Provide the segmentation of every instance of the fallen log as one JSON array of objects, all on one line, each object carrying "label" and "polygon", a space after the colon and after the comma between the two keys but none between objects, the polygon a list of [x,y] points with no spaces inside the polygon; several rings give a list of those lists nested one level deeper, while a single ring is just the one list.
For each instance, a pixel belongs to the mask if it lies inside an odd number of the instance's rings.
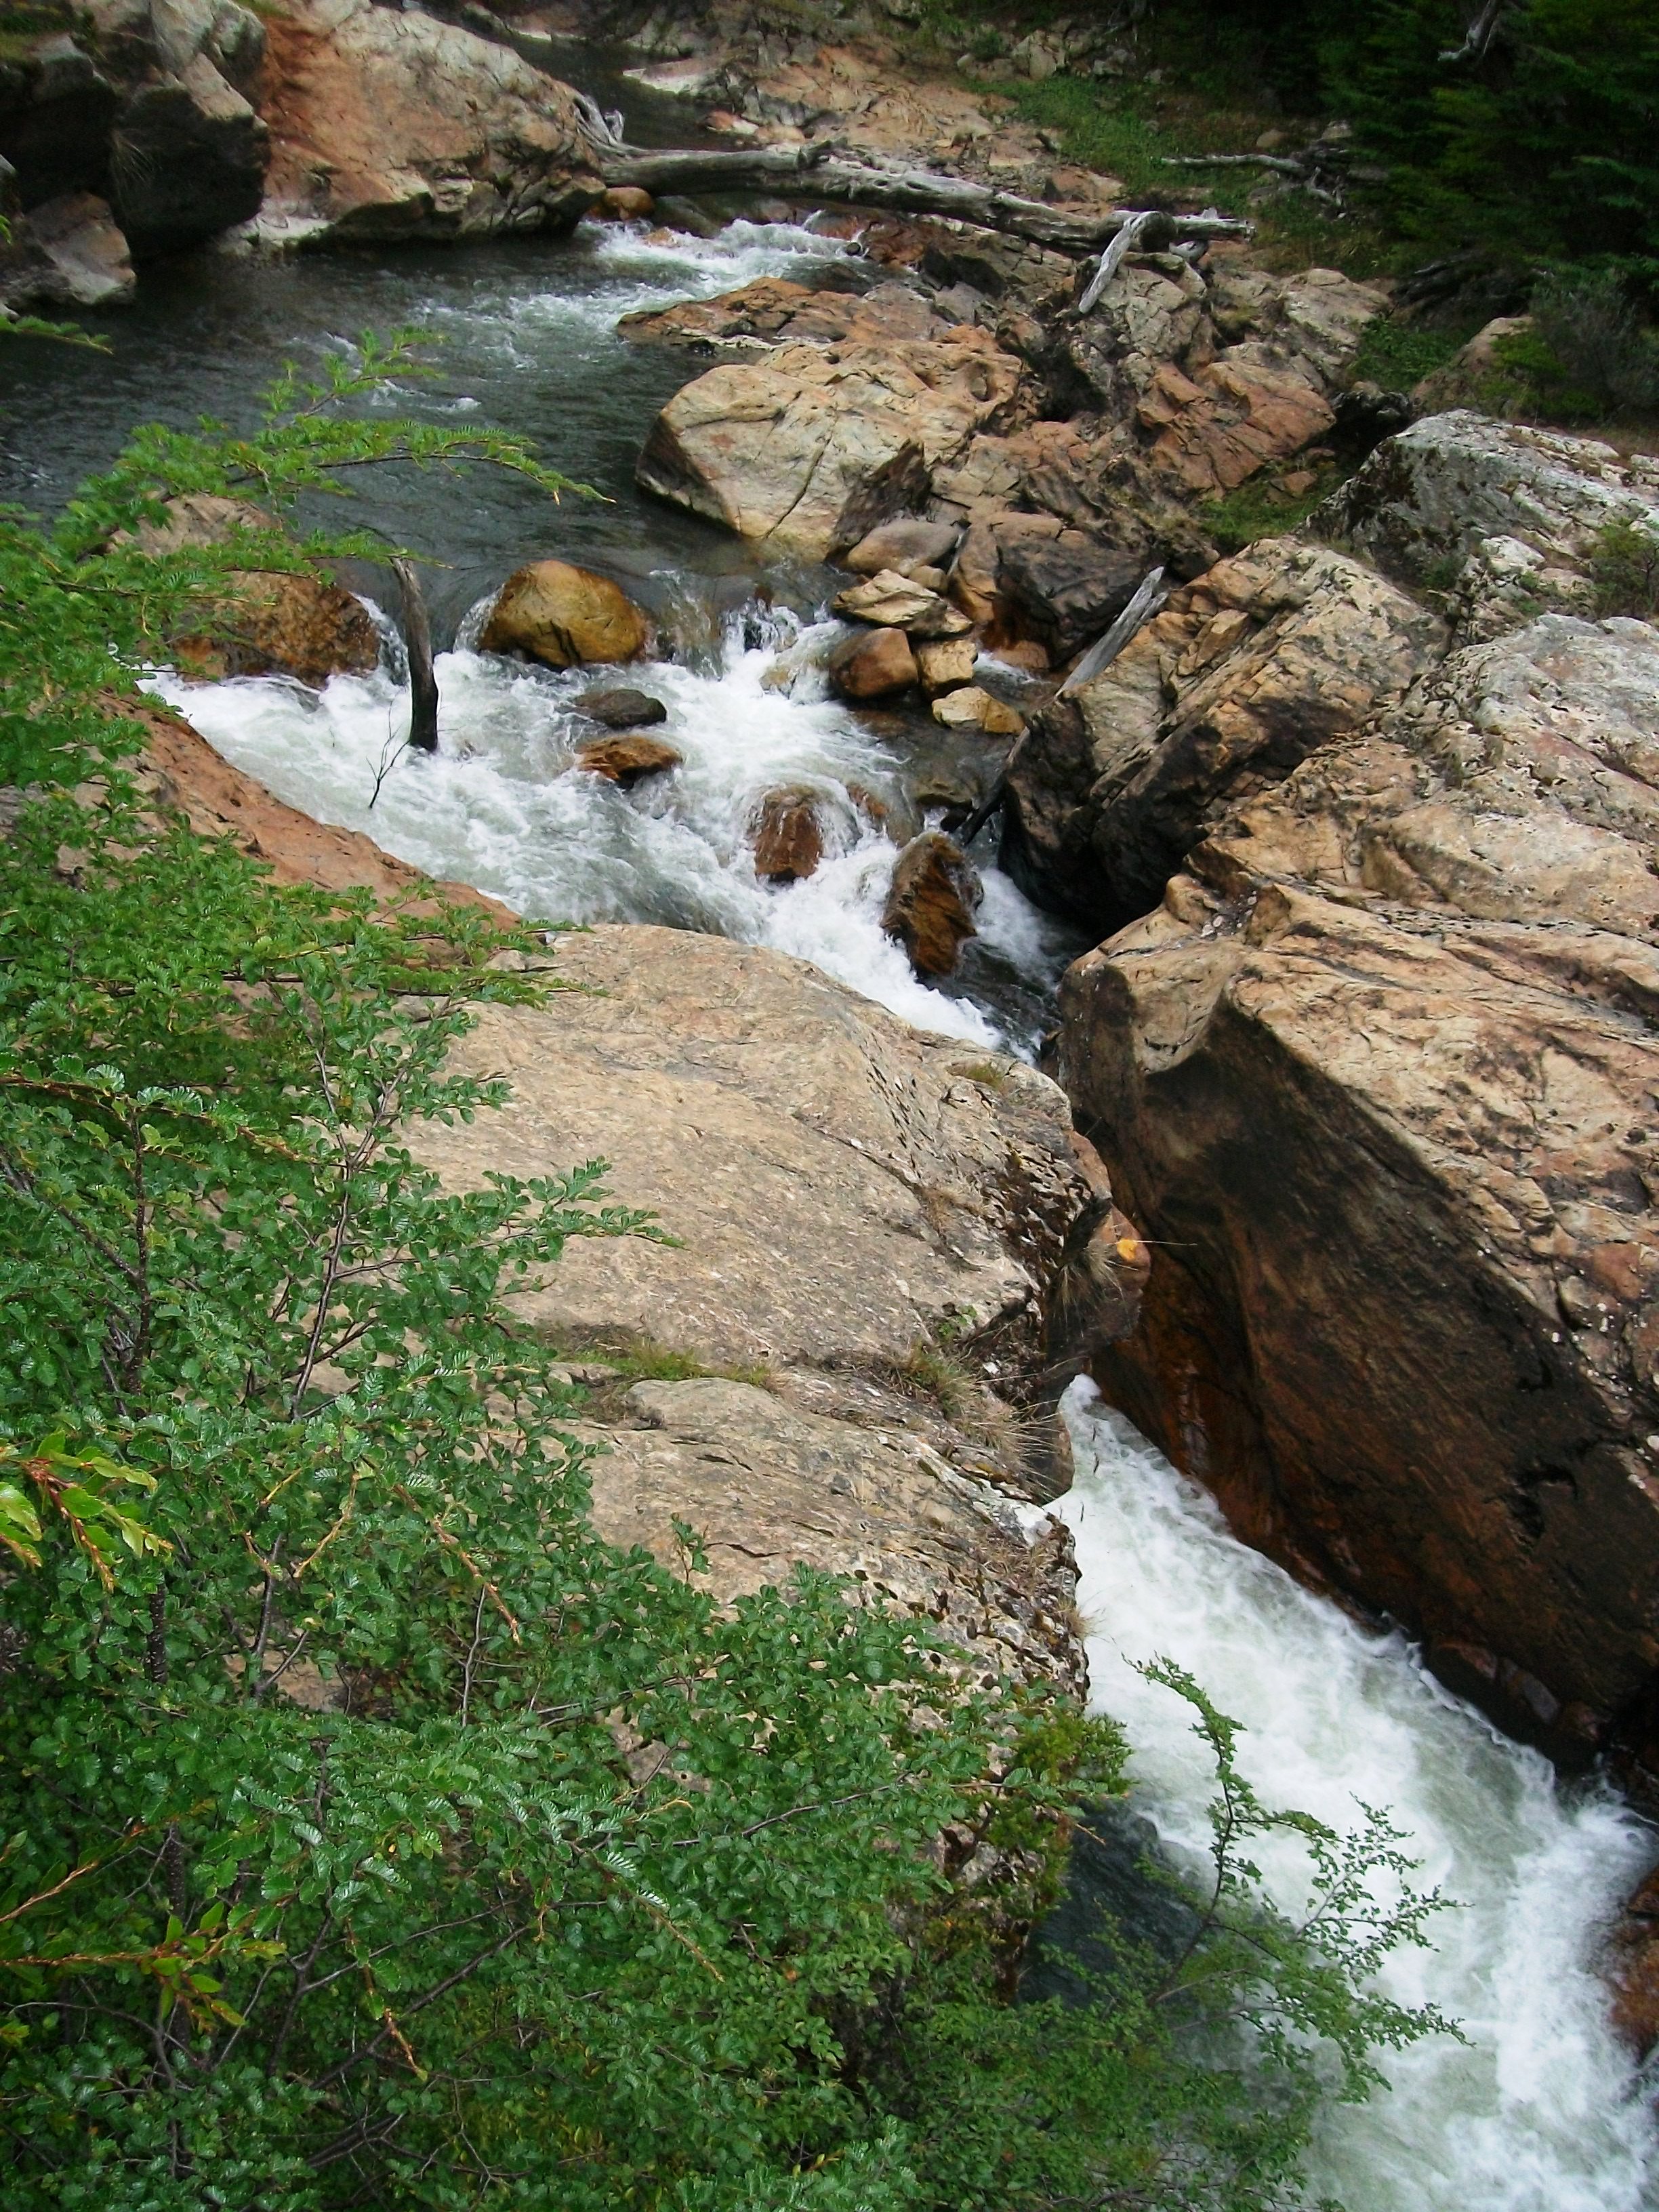
[{"label": "fallen log", "polygon": [[[842,158],[826,147],[726,150],[613,151],[595,146],[595,167],[605,186],[636,186],[653,193],[690,196],[732,191],[768,190],[792,197],[954,219],[1076,255],[1099,252],[1145,210],[1114,210],[1094,215],[1069,214],[1044,203],[932,171],[887,169]],[[1200,215],[1164,216],[1169,242],[1252,236],[1252,224],[1207,210]]]},{"label": "fallen log", "polygon": [[1167,595],[1162,588],[1165,568],[1160,564],[1151,570],[1103,635],[1080,659],[1060,686],[1058,696],[1066,696],[1098,676],[1115,658],[1162,606]]}]

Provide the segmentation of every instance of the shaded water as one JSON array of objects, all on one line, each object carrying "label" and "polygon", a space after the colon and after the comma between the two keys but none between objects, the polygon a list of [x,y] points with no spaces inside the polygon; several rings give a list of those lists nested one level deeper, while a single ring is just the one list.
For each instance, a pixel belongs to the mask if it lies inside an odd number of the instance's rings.
[{"label": "shaded water", "polygon": [[[1638,2212],[1653,2203],[1659,2158],[1647,2087],[1606,2025],[1607,1996],[1594,1964],[1609,1920],[1654,1855],[1652,1833],[1606,1791],[1559,1786],[1542,1755],[1510,1741],[1431,1680],[1402,1637],[1370,1634],[1230,1534],[1217,1507],[1083,1382],[1066,1402],[1079,1471],[1073,1489],[1058,1505],[1077,1542],[1093,1703],[1127,1726],[1138,1800],[1176,1853],[1206,1853],[1212,1775],[1184,1700],[1137,1673],[1135,1662],[1170,1656],[1247,1730],[1238,1746],[1242,1771],[1268,1806],[1307,1809],[1338,1830],[1360,1826],[1362,1803],[1387,1808],[1422,1864],[1416,1881],[1458,1901],[1431,1922],[1432,1948],[1397,1953],[1382,1976],[1389,1994],[1406,2004],[1433,2003],[1463,2027],[1466,2047],[1439,2037],[1385,2059],[1391,2091],[1326,2115],[1310,2178],[1355,2212]],[[1294,1915],[1306,1899],[1300,1846],[1270,1838],[1251,1849],[1279,1906]]]}]

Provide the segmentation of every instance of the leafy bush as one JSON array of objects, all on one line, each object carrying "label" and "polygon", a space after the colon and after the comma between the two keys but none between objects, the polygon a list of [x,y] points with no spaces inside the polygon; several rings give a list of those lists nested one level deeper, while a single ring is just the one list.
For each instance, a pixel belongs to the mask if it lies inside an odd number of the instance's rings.
[{"label": "leafy bush", "polygon": [[1659,615],[1659,536],[1628,520],[1609,523],[1599,533],[1591,556],[1590,574],[1595,586],[1597,612],[1601,617],[1626,616],[1650,621]]},{"label": "leafy bush", "polygon": [[1621,284],[1610,271],[1569,270],[1547,276],[1534,293],[1530,305],[1536,336],[1555,364],[1555,377],[1571,391],[1585,395],[1595,412],[1641,412],[1659,404],[1659,336],[1643,326]]},{"label": "leafy bush", "polygon": [[[514,1326],[502,1295],[556,1261],[570,1237],[653,1233],[605,1197],[600,1164],[455,1194],[416,1164],[410,1132],[494,1109],[504,1087],[452,1074],[447,1052],[483,1002],[540,1003],[556,985],[542,928],[499,929],[475,908],[276,890],[252,862],[167,819],[134,765],[136,665],[224,600],[228,568],[303,557],[275,530],[214,551],[145,557],[130,534],[172,492],[256,493],[276,512],[362,465],[496,465],[557,487],[525,447],[497,434],[345,420],[343,403],[410,364],[396,346],[310,390],[286,382],[253,438],[149,431],[48,530],[0,515],[0,775],[21,798],[0,848],[0,1540],[7,1729],[0,1750],[0,2125],[18,2212],[331,2212],[364,2204],[871,2212],[1026,2206],[1127,2186],[1152,2209],[1289,2203],[1327,2051],[1353,2094],[1370,2085],[1369,2051],[1437,2027],[1367,1990],[1382,1949],[1420,1938],[1430,1899],[1373,1907],[1366,1884],[1401,1867],[1381,1828],[1346,1843],[1242,1794],[1226,1725],[1196,1698],[1221,1777],[1218,1858],[1185,1959],[1127,1961],[1085,2027],[1052,2008],[1009,2009],[1021,1936],[1060,1879],[1070,1800],[1121,1786],[1116,1733],[1054,1698],[952,1685],[927,1631],[813,1575],[720,1608],[697,1588],[694,1530],[683,1576],[598,1540],[553,1349]],[[1288,1821],[1310,1844],[1314,1917],[1292,1928],[1266,1909],[1237,1839]]]}]

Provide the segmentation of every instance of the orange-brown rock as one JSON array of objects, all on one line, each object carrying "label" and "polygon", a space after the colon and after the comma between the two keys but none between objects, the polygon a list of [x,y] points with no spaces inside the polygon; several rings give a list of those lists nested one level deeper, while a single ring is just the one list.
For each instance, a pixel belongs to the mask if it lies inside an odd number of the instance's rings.
[{"label": "orange-brown rock", "polygon": [[[337,672],[365,672],[377,665],[380,638],[363,603],[337,586],[308,571],[232,570],[226,577],[226,598],[210,629],[175,640],[175,648],[186,672],[212,678],[280,672],[319,686]],[[167,502],[167,522],[140,525],[135,540],[146,551],[159,555],[226,543],[237,530],[269,533],[277,531],[270,516],[251,503],[215,495],[179,496]]]},{"label": "orange-brown rock", "polygon": [[277,234],[382,241],[482,236],[505,230],[568,229],[599,197],[570,88],[523,60],[509,48],[419,11],[401,12],[363,0],[295,0],[267,15],[262,106],[274,141],[264,222]]},{"label": "orange-brown rock", "polygon": [[858,632],[833,648],[827,669],[832,686],[843,697],[854,702],[882,696],[916,684],[919,668],[908,637],[901,629],[879,629]]},{"label": "orange-brown rock", "polygon": [[1444,627],[1432,614],[1357,560],[1287,538],[1261,542],[1180,589],[1102,675],[1037,715],[1009,778],[1009,857],[1023,879],[1097,927],[1115,927],[1153,904],[1187,850],[1233,805],[1277,782],[1316,747],[1360,726],[1444,649]]},{"label": "orange-brown rock", "polygon": [[963,944],[978,933],[974,918],[983,896],[979,876],[958,846],[940,830],[926,831],[904,848],[896,859],[882,919],[883,930],[902,945],[917,975],[924,978],[944,976],[955,971]]},{"label": "orange-brown rock", "polygon": [[650,632],[645,617],[613,580],[560,560],[535,561],[515,572],[502,587],[480,637],[483,651],[520,653],[560,669],[586,663],[628,663],[641,655]]},{"label": "orange-brown rock", "polygon": [[1603,1969],[1613,1992],[1612,2017],[1614,2027],[1638,2056],[1644,2058],[1659,2042],[1659,1871],[1649,1875],[1626,1902],[1611,1933],[1603,1961]]},{"label": "orange-brown rock", "polygon": [[592,740],[578,748],[577,761],[580,768],[628,789],[645,778],[663,773],[678,765],[683,757],[673,746],[641,732]]},{"label": "orange-brown rock", "polygon": [[755,872],[764,880],[786,884],[807,878],[815,872],[823,853],[823,830],[819,811],[820,794],[811,787],[787,787],[768,793],[762,800],[754,831]]},{"label": "orange-brown rock", "polygon": [[1141,1329],[1096,1370],[1109,1396],[1221,1497],[1237,1525],[1285,1559],[1420,1636],[1437,1672],[1507,1726],[1571,1762],[1609,1748],[1659,1775],[1659,631],[1644,623],[1549,615],[1427,669],[1401,702],[1211,819],[1156,909],[1075,964],[1063,986],[1060,1071],[1155,1260]]},{"label": "orange-brown rock", "polygon": [[651,194],[641,187],[621,185],[607,187],[590,212],[596,219],[622,222],[648,219],[654,210],[654,202]]}]

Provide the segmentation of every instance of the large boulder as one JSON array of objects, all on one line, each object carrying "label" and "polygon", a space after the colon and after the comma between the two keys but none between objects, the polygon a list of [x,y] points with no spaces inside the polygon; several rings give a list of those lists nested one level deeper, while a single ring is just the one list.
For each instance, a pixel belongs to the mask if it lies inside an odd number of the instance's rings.
[{"label": "large boulder", "polygon": [[[798,1562],[849,1577],[854,1590],[926,1616],[959,1647],[958,1675],[1005,1674],[1081,1698],[1085,1674],[1072,1551],[1064,1528],[1007,1499],[1052,1494],[1066,1476],[1039,1449],[1041,1426],[973,1379],[989,1363],[1005,1389],[1024,1379],[1042,1403],[1073,1363],[1130,1322],[1146,1261],[1055,1086],[1021,1063],[920,1035],[799,962],[667,929],[610,927],[565,943],[560,963],[591,992],[562,994],[544,1009],[489,1008],[457,1059],[479,1073],[510,1070],[515,1095],[504,1111],[454,1128],[422,1127],[416,1144],[457,1185],[478,1185],[494,1170],[556,1175],[581,1156],[608,1157],[618,1199],[655,1210],[678,1243],[574,1242],[543,1289],[523,1297],[526,1320],[570,1345],[672,1352],[675,1379],[599,1397],[577,1433],[594,1447],[592,1517],[603,1534],[685,1565],[677,1522],[703,1533],[708,1584],[722,1600],[790,1577]],[[416,900],[434,888],[354,832],[320,827],[278,803],[171,717],[153,714],[149,779],[159,799],[210,834],[229,833],[289,879]],[[917,1342],[946,1324],[977,1331],[953,1376],[950,1412],[915,1381]]]},{"label": "large boulder", "polygon": [[24,207],[76,191],[107,191],[109,131],[123,100],[119,86],[73,34],[60,31],[26,42],[21,52],[0,58],[0,155],[15,173],[17,189]]},{"label": "large boulder", "polygon": [[1402,582],[1455,595],[1465,630],[1490,636],[1546,605],[1587,614],[1596,611],[1598,552],[1608,526],[1627,524],[1659,540],[1659,458],[1640,453],[1627,456],[1601,442],[1457,410],[1422,419],[1376,448],[1358,471],[1316,510],[1310,526],[1333,542],[1350,547]]},{"label": "large boulder", "polygon": [[1331,738],[1358,729],[1445,648],[1444,628],[1435,616],[1360,562],[1328,549],[1285,539],[1267,541],[1217,566],[1175,594],[1104,672],[1039,714],[1009,772],[1006,856],[1033,896],[1103,927],[1115,927],[1155,903],[1186,852],[1237,801],[1271,786]]},{"label": "large boulder", "polygon": [[860,541],[878,523],[926,502],[934,471],[956,457],[977,432],[1012,423],[1024,404],[1022,365],[977,331],[963,329],[939,339],[832,346],[794,343],[780,346],[758,360],[716,368],[687,386],[660,411],[640,458],[637,479],[646,489],[751,538],[810,558],[826,559]]},{"label": "large boulder", "polygon": [[105,307],[129,303],[137,287],[126,239],[115,223],[108,204],[92,193],[73,193],[34,207],[26,219],[27,234],[45,258],[48,272],[43,277],[39,296],[76,307]]},{"label": "large boulder", "polygon": [[501,589],[480,636],[481,647],[487,652],[521,654],[558,669],[588,663],[627,663],[640,657],[650,636],[646,617],[613,580],[568,562],[550,559],[531,563],[514,573]]},{"label": "large boulder", "polygon": [[380,242],[466,237],[506,231],[568,230],[600,195],[578,125],[574,94],[509,49],[423,12],[401,12],[363,0],[300,0],[269,19],[263,107],[276,140],[267,214],[274,226],[313,237]]},{"label": "large boulder", "polygon": [[1325,744],[1281,783],[1236,805],[1190,853],[1158,908],[1077,963],[1064,986],[1060,1073],[1157,1255],[1141,1329],[1096,1366],[1109,1395],[1223,1498],[1237,1526],[1310,1575],[1405,1625],[1448,1681],[1566,1760],[1620,1748],[1659,1773],[1659,633],[1644,623],[1553,617],[1453,654],[1365,731]]}]

